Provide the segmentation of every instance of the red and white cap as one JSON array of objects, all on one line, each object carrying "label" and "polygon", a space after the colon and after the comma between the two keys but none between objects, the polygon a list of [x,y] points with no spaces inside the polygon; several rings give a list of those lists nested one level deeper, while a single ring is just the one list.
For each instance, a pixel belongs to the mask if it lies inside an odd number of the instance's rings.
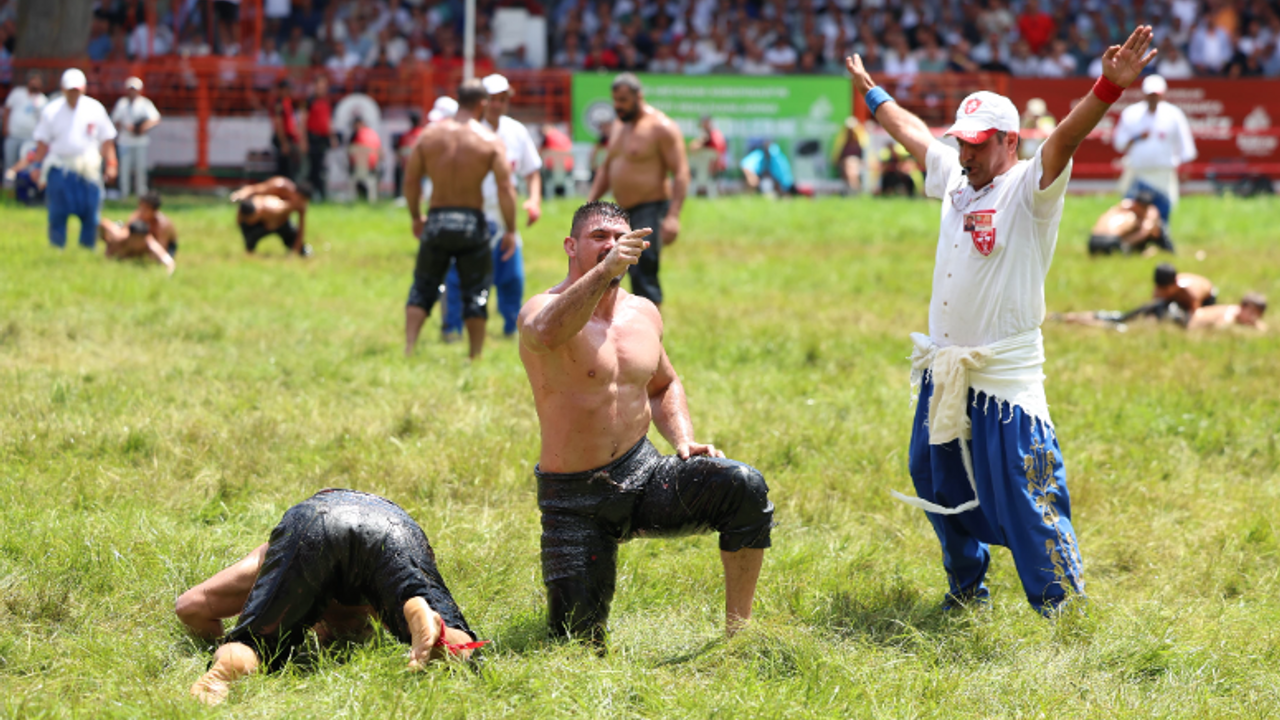
[{"label": "red and white cap", "polygon": [[1014,104],[1007,97],[987,91],[978,91],[965,98],[957,109],[955,122],[946,133],[968,143],[980,144],[998,132],[1019,132],[1019,114]]}]

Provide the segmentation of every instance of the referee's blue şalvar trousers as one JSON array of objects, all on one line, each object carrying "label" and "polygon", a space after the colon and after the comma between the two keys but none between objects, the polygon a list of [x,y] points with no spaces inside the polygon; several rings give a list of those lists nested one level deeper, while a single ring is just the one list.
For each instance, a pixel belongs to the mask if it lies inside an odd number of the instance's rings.
[{"label": "referee's blue \u015falvar trousers", "polygon": [[[1011,551],[1027,600],[1037,611],[1048,614],[1071,596],[1084,596],[1081,555],[1071,520],[1065,468],[1055,432],[1011,403],[1002,403],[970,389],[967,409],[972,426],[971,455],[979,507],[956,515],[926,513],[940,542],[951,595],[962,598],[986,598],[985,576],[990,562],[989,545],[1003,545]],[[961,456],[958,439],[942,445],[930,445],[927,423],[928,407],[933,388],[927,374],[922,383],[912,431],[909,462],[910,472],[918,497],[945,507],[956,507],[974,498]]]},{"label": "referee's blue \u015falvar trousers", "polygon": [[60,249],[66,247],[68,218],[73,214],[80,219],[79,245],[90,250],[95,247],[98,230],[102,192],[101,186],[81,176],[61,168],[54,168],[48,172],[46,188],[46,200],[48,216],[48,235],[50,244]]}]

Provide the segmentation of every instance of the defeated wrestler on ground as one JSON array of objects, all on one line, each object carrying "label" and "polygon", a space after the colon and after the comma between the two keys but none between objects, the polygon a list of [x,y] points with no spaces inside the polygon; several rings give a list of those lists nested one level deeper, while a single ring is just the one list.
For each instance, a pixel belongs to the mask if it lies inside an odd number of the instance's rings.
[{"label": "defeated wrestler on ground", "polygon": [[[725,576],[726,631],[732,635],[749,620],[765,548],[770,546],[773,508],[763,476],[751,466],[729,460],[716,447],[696,441],[683,386],[662,346],[663,320],[654,303],[621,289],[621,278],[641,259],[651,228],[632,230],[627,212],[613,203],[591,202],[578,209],[564,244],[569,274],[560,284],[535,296],[523,306],[519,319],[520,353],[533,393],[541,430],[541,452],[535,471],[542,522],[542,562],[552,634],[584,637],[602,645],[616,581],[618,543],[637,537],[666,537],[717,530]],[[651,422],[678,452],[673,456],[662,456],[646,437]]]},{"label": "defeated wrestler on ground", "polygon": [[1217,289],[1209,279],[1192,273],[1179,273],[1172,264],[1162,263],[1154,270],[1154,288],[1151,301],[1127,312],[1113,311],[1077,312],[1053,315],[1052,319],[1065,323],[1099,327],[1110,326],[1119,327],[1136,320],[1147,319],[1159,321],[1170,320],[1185,327],[1197,312],[1215,305],[1217,300]]},{"label": "defeated wrestler on ground", "polygon": [[[414,669],[448,656],[466,659],[480,646],[440,575],[430,543],[418,524],[402,508],[379,496],[349,490],[327,489],[288,509],[264,546],[179,596],[174,612],[195,637],[224,642],[215,653],[211,668],[189,689],[193,697],[207,704],[219,704],[227,698],[231,683],[258,670],[265,663],[269,672],[280,668],[289,660],[292,650],[304,642],[308,629],[315,629],[320,640],[365,640],[371,632],[370,617],[377,617],[394,638],[411,646],[408,667]],[[238,624],[223,637],[222,620],[239,614]]]},{"label": "defeated wrestler on ground", "polygon": [[156,192],[147,192],[139,198],[137,207],[123,223],[104,219],[100,221],[99,236],[105,242],[105,257],[116,259],[127,259],[151,257],[161,264],[172,274],[177,267],[173,256],[177,250],[177,233],[172,221],[160,211],[161,199]]},{"label": "defeated wrestler on ground", "polygon": [[1110,208],[1099,217],[1092,230],[1088,245],[1089,255],[1108,255],[1114,253],[1128,254],[1153,252],[1157,249],[1174,252],[1174,248],[1154,200],[1154,191],[1143,189]]},{"label": "defeated wrestler on ground", "polygon": [[[305,219],[312,192],[304,186],[299,186],[287,178],[277,176],[256,184],[246,186],[232,193],[229,201],[238,204],[237,221],[243,237],[246,253],[254,253],[260,241],[273,234],[278,235],[288,251],[309,258],[312,253],[311,246],[305,243]],[[298,217],[296,226],[292,221],[291,216],[296,213]]]},{"label": "defeated wrestler on ground", "polygon": [[1239,304],[1217,305],[1197,309],[1187,324],[1188,329],[1210,329],[1245,328],[1265,332],[1267,327],[1262,318],[1266,311],[1267,303],[1265,296],[1255,292],[1249,292],[1244,295]]},{"label": "defeated wrestler on ground", "polygon": [[[413,278],[405,308],[405,356],[412,354],[423,325],[440,296],[451,262],[456,265],[462,303],[462,318],[468,334],[471,360],[482,354],[488,313],[488,296],[493,277],[493,265],[482,185],[491,171],[496,182],[497,202],[506,229],[500,239],[500,259],[508,260],[516,253],[516,192],[502,139],[481,124],[490,97],[480,80],[468,80],[459,87],[457,115],[432,123],[422,132],[407,161],[404,182],[404,193],[415,239],[420,241]],[[422,179],[431,179],[432,189],[426,218],[421,213]]]}]

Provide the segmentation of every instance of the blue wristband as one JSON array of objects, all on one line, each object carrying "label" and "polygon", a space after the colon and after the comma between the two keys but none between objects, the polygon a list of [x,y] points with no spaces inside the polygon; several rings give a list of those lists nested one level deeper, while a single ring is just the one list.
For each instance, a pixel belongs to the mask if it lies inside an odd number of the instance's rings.
[{"label": "blue wristband", "polygon": [[865,98],[870,113],[873,117],[879,107],[885,103],[895,101],[882,87],[877,86],[867,92]]}]

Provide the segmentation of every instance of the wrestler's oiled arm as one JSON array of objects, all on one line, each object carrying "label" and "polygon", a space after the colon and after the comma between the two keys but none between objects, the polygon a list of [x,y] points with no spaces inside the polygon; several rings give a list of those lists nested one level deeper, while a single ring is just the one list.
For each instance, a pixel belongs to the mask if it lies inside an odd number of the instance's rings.
[{"label": "wrestler's oiled arm", "polygon": [[653,424],[672,446],[676,447],[693,442],[694,435],[685,390],[664,349],[660,359],[658,368],[647,388]]},{"label": "wrestler's oiled arm", "polygon": [[403,182],[403,192],[411,219],[416,224],[422,222],[421,205],[422,179],[426,169],[421,148],[421,137],[417,146],[411,151],[406,164]]},{"label": "wrestler's oiled arm", "polygon": [[601,263],[559,294],[552,295],[548,301],[539,308],[527,305],[528,313],[521,312],[520,331],[522,342],[529,350],[541,354],[552,351],[567,342],[580,332],[587,323],[617,272],[611,272],[605,263]]},{"label": "wrestler's oiled arm", "polygon": [[176,265],[173,259],[167,251],[167,249],[158,242],[153,235],[149,234],[146,237],[146,242],[148,249],[152,256],[166,268],[171,275],[176,268]]},{"label": "wrestler's oiled arm", "polygon": [[[668,121],[670,126],[665,128],[664,136],[661,142],[661,150],[664,164],[672,174],[672,189],[667,216],[678,219],[687,194],[688,187],[690,183],[690,171],[684,146],[683,137],[678,127],[674,122]],[[662,241],[668,242],[665,236]]]}]

